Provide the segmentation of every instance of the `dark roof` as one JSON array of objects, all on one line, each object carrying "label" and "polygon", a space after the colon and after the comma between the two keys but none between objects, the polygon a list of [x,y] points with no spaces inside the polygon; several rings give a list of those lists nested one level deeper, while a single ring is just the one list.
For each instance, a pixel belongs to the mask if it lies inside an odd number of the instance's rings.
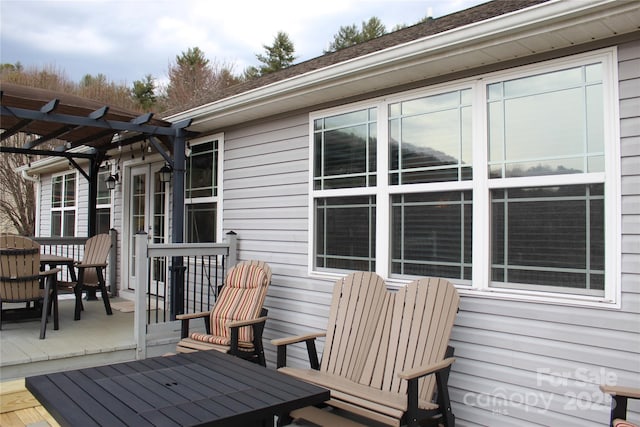
[{"label": "dark roof", "polygon": [[[493,0],[464,10],[434,19],[429,19],[424,22],[392,32],[366,42],[361,43],[296,64],[282,70],[230,87],[223,91],[212,94],[205,94],[201,99],[189,106],[191,108],[242,93],[280,81],[349,60],[419,39],[478,22],[546,2],[551,0]],[[178,111],[170,111],[168,115]]]}]

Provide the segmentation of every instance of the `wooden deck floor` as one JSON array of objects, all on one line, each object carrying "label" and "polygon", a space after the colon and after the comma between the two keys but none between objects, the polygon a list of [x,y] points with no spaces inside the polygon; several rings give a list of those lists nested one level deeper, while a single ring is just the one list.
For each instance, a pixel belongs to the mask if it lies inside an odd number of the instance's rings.
[{"label": "wooden deck floor", "polygon": [[21,427],[25,426],[34,427],[44,427],[48,426],[55,427],[60,426],[46,410],[25,387],[24,383],[24,379],[19,379],[0,383],[0,425],[4,427]]}]

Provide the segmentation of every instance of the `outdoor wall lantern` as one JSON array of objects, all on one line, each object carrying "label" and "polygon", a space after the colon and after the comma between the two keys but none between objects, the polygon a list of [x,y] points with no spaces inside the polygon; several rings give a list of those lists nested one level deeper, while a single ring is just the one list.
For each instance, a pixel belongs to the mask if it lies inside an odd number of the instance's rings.
[{"label": "outdoor wall lantern", "polygon": [[170,182],[172,173],[172,169],[170,165],[166,164],[159,170],[160,178],[160,182],[165,183]]},{"label": "outdoor wall lantern", "polygon": [[115,175],[111,175],[106,178],[105,181],[106,186],[109,191],[114,190],[117,182],[118,182],[119,178],[118,174],[116,173]]}]

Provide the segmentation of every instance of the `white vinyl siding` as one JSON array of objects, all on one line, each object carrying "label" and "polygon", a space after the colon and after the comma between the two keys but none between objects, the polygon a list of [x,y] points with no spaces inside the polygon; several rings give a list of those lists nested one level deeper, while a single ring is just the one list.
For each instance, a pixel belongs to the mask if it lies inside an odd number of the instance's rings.
[{"label": "white vinyl siding", "polygon": [[[535,301],[505,299],[492,294],[464,293],[452,337],[456,357],[449,385],[457,424],[464,426],[552,426],[599,427],[608,423],[609,400],[598,391],[600,373],[616,378],[619,385],[640,384],[640,238],[640,107],[640,41],[619,46],[620,139],[621,213],[621,248],[614,248],[614,262],[621,263],[621,270],[614,279],[621,287],[620,308],[599,308]],[[271,264],[274,274],[265,305],[270,311],[264,335],[269,368],[275,366],[275,353],[269,339],[325,329],[334,279],[327,276],[310,275],[308,269],[309,233],[309,143],[310,133],[307,113],[299,113],[225,131],[224,232],[232,230],[238,233],[240,259],[262,259]],[[305,345],[296,345],[288,350],[288,364],[308,367]],[[640,421],[640,405],[630,402],[631,420]]]}]

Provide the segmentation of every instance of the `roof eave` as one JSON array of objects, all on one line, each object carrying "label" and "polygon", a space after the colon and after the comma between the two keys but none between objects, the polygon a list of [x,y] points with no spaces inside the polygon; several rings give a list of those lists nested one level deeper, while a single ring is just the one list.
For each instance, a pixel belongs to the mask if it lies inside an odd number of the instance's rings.
[{"label": "roof eave", "polygon": [[[606,16],[632,13],[640,15],[640,2],[619,2],[615,0],[588,0],[581,2],[555,0],[419,39],[279,81],[170,116],[165,119],[172,122],[188,119],[193,119],[191,128],[198,131],[208,131],[330,101],[336,98],[336,89],[339,88],[340,97],[345,98],[370,91],[375,84],[376,76],[388,73],[391,68],[398,77],[398,84],[406,83],[406,76],[400,76],[400,71],[428,63],[431,69],[439,61],[446,62],[449,57],[457,56],[489,46],[494,47],[507,42],[528,37],[546,37],[555,32],[559,32],[570,25],[588,25],[602,20]],[[387,77],[384,84],[394,83]],[[468,63],[465,67],[470,68],[475,64]],[[627,27],[617,31],[630,31]],[[365,81],[370,83],[369,88],[365,87]]]}]

